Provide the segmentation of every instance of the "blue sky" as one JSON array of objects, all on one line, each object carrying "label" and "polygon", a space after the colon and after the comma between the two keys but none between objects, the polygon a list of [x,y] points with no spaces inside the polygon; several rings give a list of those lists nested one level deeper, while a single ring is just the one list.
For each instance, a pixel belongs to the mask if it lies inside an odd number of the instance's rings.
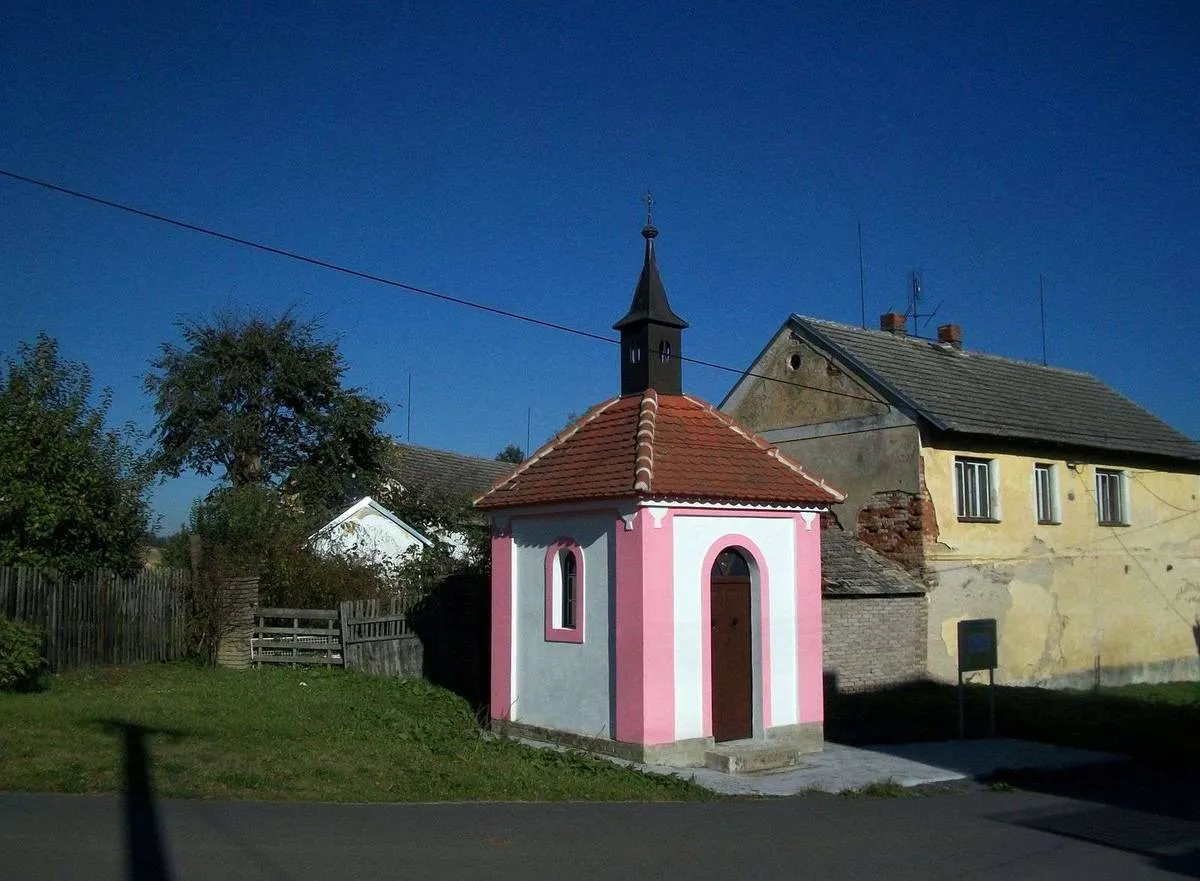
[{"label": "blue sky", "polygon": [[[674,308],[689,321],[686,354],[743,368],[791,311],[858,324],[860,313],[856,223],[863,223],[868,320],[904,304],[908,271],[922,269],[927,306],[963,326],[967,347],[1039,360],[1038,273],[1044,273],[1049,361],[1093,373],[1195,438],[1200,432],[1197,289],[1200,283],[1200,8],[1183,3],[712,3],[336,3],[91,4],[14,1],[0,33],[0,167],[424,287],[603,333],[626,309],[641,263],[642,193],[655,192],[659,262]],[[394,404],[385,430],[405,436],[407,377],[413,376],[412,441],[486,456],[525,440],[528,411],[535,446],[574,413],[618,390],[615,347],[491,317],[191,234],[0,178],[0,352],[44,330],[114,392],[113,418],[151,429],[154,413],[140,383],[161,342],[179,340],[175,321],[234,306],[274,314],[290,307],[321,319],[351,365],[349,381]],[[172,530],[207,483],[181,478],[157,489],[154,506]],[[684,387],[716,402],[733,376],[688,364]]]}]

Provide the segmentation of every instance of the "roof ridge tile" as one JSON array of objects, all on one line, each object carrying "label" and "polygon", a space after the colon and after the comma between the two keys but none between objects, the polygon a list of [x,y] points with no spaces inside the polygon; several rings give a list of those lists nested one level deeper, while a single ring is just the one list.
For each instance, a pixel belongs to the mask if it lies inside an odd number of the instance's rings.
[{"label": "roof ridge tile", "polygon": [[636,436],[636,445],[634,481],[634,492],[652,492],[654,457],[654,442],[659,404],[656,391],[648,388],[643,394],[639,409]]}]

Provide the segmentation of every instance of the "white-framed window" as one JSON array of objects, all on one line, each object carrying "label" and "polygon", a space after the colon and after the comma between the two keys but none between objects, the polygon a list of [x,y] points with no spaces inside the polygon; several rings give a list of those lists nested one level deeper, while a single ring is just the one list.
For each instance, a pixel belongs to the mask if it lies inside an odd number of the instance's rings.
[{"label": "white-framed window", "polygon": [[558,561],[561,585],[559,627],[563,629],[576,629],[577,576],[577,564],[575,554],[569,549],[564,549],[558,553]]},{"label": "white-framed window", "polygon": [[1126,472],[1121,470],[1096,468],[1096,493],[1097,517],[1099,525],[1129,525],[1128,485]]},{"label": "white-framed window", "polygon": [[573,539],[566,537],[557,540],[547,549],[545,560],[545,640],[551,642],[582,643],[584,639],[585,593],[584,566],[585,561],[582,549]]},{"label": "white-framed window", "polygon": [[1034,488],[1037,522],[1041,524],[1057,524],[1061,522],[1058,494],[1058,479],[1056,466],[1049,463],[1034,463]]},{"label": "white-framed window", "polygon": [[999,520],[999,501],[997,491],[997,466],[995,460],[964,457],[957,456],[954,463],[955,475],[957,517],[962,520],[983,520],[992,521]]}]

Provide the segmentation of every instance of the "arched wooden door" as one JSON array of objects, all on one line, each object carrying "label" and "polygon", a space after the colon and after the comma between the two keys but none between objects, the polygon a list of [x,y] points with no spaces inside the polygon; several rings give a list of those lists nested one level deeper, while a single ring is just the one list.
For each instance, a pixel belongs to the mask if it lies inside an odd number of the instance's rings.
[{"label": "arched wooden door", "polygon": [[711,680],[712,694],[711,698],[713,737],[716,742],[751,738],[753,734],[753,685],[751,591],[750,571],[745,556],[730,547],[717,557],[710,574]]}]

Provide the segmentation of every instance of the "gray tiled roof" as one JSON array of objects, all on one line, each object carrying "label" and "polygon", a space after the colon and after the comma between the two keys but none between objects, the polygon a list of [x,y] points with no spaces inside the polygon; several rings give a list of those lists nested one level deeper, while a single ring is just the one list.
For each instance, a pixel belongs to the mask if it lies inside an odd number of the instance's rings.
[{"label": "gray tiled roof", "polygon": [[1200,445],[1089,374],[965,350],[960,351],[930,341],[795,315],[790,317],[793,328],[836,351],[894,397],[907,404],[937,428],[955,432],[1047,442],[1200,461]]},{"label": "gray tiled roof", "polygon": [[388,468],[388,476],[396,480],[408,490],[433,491],[447,496],[471,498],[484,492],[499,478],[511,472],[516,466],[509,463],[404,443],[394,443],[394,453]]},{"label": "gray tiled roof", "polygon": [[838,529],[825,529],[821,533],[822,590],[825,595],[843,595],[921,594],[925,592],[923,586],[899,565],[878,553],[853,536]]}]

